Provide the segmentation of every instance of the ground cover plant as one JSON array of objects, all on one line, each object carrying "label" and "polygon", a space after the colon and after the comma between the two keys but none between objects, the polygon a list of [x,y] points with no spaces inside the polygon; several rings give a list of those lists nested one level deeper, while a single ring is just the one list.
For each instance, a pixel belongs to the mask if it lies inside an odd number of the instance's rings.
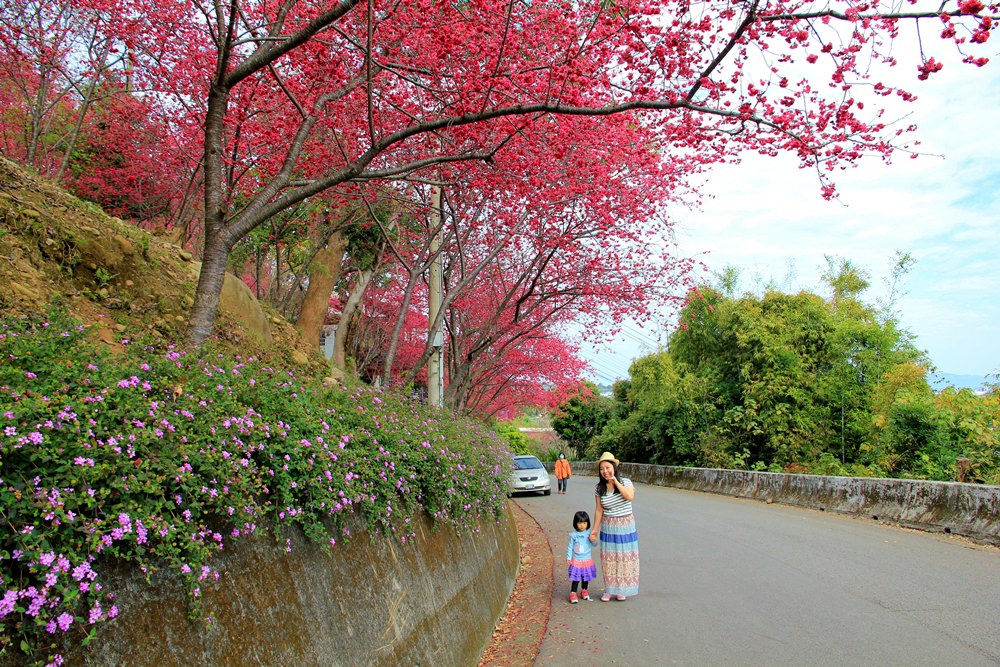
[{"label": "ground cover plant", "polygon": [[55,310],[44,315],[5,317],[0,328],[0,654],[24,652],[34,664],[61,664],[54,649],[58,632],[93,634],[94,625],[117,617],[114,592],[101,586],[102,566],[126,563],[149,575],[156,569],[173,571],[186,581],[194,617],[202,590],[216,579],[212,557],[235,540],[266,529],[291,547],[287,531],[298,530],[332,549],[347,536],[342,520],[352,512],[364,516],[370,529],[404,542],[411,536],[410,520],[426,510],[435,520],[472,530],[479,521],[497,519],[505,506],[509,450],[493,433],[474,422],[447,417],[397,396],[366,388],[346,390],[206,346],[188,354],[156,340],[121,340],[124,351],[113,353],[92,344],[85,326]]}]

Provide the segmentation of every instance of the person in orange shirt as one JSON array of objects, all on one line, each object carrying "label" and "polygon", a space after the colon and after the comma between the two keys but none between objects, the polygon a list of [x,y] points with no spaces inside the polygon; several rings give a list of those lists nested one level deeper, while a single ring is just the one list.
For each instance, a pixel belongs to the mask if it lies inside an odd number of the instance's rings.
[{"label": "person in orange shirt", "polygon": [[559,454],[559,457],[554,466],[554,471],[557,478],[558,493],[566,494],[568,480],[572,474],[569,462],[565,458],[564,454]]}]

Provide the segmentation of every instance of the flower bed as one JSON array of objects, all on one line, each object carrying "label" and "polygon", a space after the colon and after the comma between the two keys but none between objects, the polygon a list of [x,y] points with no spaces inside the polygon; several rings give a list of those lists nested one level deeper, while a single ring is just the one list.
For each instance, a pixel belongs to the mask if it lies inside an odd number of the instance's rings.
[{"label": "flower bed", "polygon": [[405,542],[414,513],[427,511],[435,520],[464,528],[484,518],[499,517],[505,505],[509,452],[490,430],[376,390],[330,387],[260,363],[201,348],[196,356],[152,342],[124,341],[125,353],[110,355],[91,345],[82,326],[55,313],[47,318],[21,318],[0,324],[0,526],[4,532],[0,548],[0,651],[24,651],[34,663],[59,663],[51,636],[115,618],[114,592],[101,587],[101,566],[112,560],[150,572],[167,568],[183,578],[190,594],[192,616],[198,616],[200,591],[216,578],[211,558],[233,541],[273,524],[280,540],[282,526],[299,525],[312,540],[332,547],[349,536],[342,517],[354,513],[365,517],[369,528]]}]

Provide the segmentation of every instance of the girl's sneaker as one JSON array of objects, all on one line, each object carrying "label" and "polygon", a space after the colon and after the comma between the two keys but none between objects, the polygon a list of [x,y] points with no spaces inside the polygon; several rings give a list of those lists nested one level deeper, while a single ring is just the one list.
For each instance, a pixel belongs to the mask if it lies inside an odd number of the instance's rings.
[{"label": "girl's sneaker", "polygon": [[591,598],[588,591],[582,591],[581,596],[582,599],[587,601],[591,601]]},{"label": "girl's sneaker", "polygon": [[578,598],[576,593],[572,591],[569,595],[569,602],[573,604],[574,604],[578,603]]}]

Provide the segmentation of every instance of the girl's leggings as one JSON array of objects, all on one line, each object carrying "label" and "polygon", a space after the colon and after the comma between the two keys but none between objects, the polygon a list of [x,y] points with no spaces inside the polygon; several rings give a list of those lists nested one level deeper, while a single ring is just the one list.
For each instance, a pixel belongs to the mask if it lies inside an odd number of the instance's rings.
[{"label": "girl's leggings", "polygon": [[[579,584],[582,582],[576,581],[571,581],[571,592],[576,592]],[[588,591],[588,587],[589,581],[583,581],[581,587],[580,587],[582,591]]]}]

